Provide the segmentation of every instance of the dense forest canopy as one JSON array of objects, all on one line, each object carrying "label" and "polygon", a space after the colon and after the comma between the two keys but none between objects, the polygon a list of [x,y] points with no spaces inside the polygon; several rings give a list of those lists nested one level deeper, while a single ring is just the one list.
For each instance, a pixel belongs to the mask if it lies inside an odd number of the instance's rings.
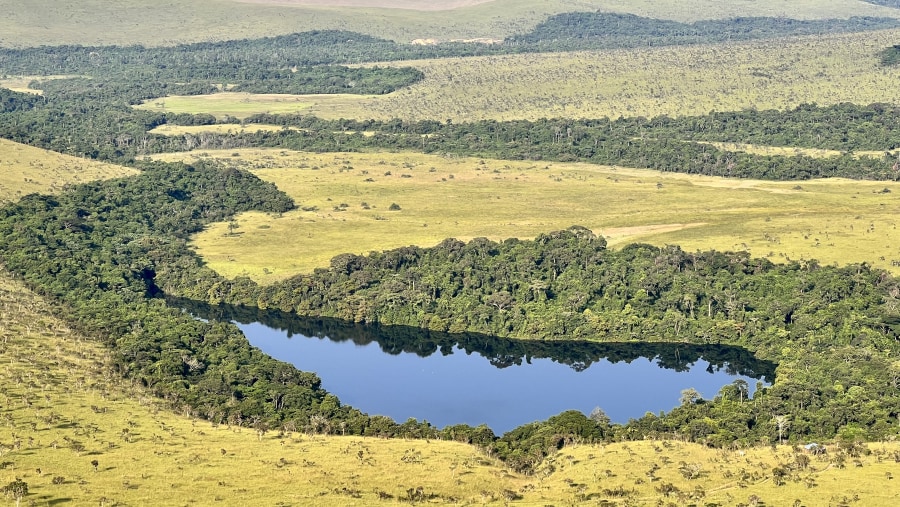
[{"label": "dense forest canopy", "polygon": [[[0,90],[0,137],[69,154],[124,163],[155,153],[200,149],[223,149],[254,146],[314,151],[409,150],[519,160],[577,161],[707,175],[778,180],[792,180],[838,176],[859,179],[892,180],[898,178],[897,158],[885,151],[897,149],[899,126],[895,106],[880,104],[865,106],[846,104],[824,107],[804,105],[789,111],[753,111],[711,113],[703,117],[598,119],[594,120],[549,119],[534,121],[484,121],[472,123],[337,120],[323,121],[312,116],[257,114],[243,121],[297,128],[275,131],[187,134],[170,138],[148,132],[162,124],[201,125],[219,122],[211,115],[168,114],[134,109],[129,104],[163,93],[204,93],[212,85],[152,83],[129,83],[79,78],[41,82],[43,96]],[[820,147],[841,150],[842,155],[821,159],[807,156],[765,155],[724,150],[707,142],[746,142],[772,146]],[[885,155],[858,157],[853,152],[867,150]]]},{"label": "dense forest canopy", "polygon": [[805,20],[771,17],[753,17],[698,21],[690,23],[647,18],[629,14],[616,14],[601,12],[574,12],[555,15],[539,25],[530,33],[507,38],[504,43],[510,45],[524,44],[549,50],[570,49],[596,49],[699,44],[775,38],[779,37],[865,31],[898,27],[898,20],[893,18],[854,17],[847,19]]},{"label": "dense forest canopy", "polygon": [[118,46],[57,46],[16,49],[0,49],[0,71],[9,74],[45,74],[126,75],[133,79],[142,76],[162,80],[211,80],[215,82],[250,83],[285,77],[291,69],[318,66],[499,54],[608,49],[700,44],[767,39],[783,37],[891,29],[900,27],[900,19],[861,17],[805,21],[774,17],[739,18],[682,23],[627,14],[576,12],[552,16],[529,33],[509,37],[500,43],[454,42],[420,45],[403,44],[354,32],[335,30],[312,31],[264,38],[188,44],[170,47]]}]

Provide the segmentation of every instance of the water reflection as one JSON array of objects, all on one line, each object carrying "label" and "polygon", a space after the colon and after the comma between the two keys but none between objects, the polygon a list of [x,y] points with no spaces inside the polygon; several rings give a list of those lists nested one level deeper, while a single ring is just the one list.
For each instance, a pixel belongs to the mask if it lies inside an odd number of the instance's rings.
[{"label": "water reflection", "polygon": [[174,300],[170,302],[203,319],[230,321],[238,324],[253,344],[277,359],[291,362],[300,369],[318,372],[324,386],[346,403],[373,414],[384,414],[401,421],[410,417],[425,419],[438,427],[465,422],[474,426],[485,422],[498,434],[530,421],[541,420],[570,408],[589,412],[598,405],[616,422],[675,407],[682,389],[693,387],[710,399],[722,386],[741,378],[754,388],[755,380],[767,382],[774,378],[775,365],[737,347],[659,343],[612,343],[543,341],[502,339],[478,334],[450,334],[400,326],[370,326],[332,319],[306,318],[282,312],[245,307],[211,306],[186,300]]}]

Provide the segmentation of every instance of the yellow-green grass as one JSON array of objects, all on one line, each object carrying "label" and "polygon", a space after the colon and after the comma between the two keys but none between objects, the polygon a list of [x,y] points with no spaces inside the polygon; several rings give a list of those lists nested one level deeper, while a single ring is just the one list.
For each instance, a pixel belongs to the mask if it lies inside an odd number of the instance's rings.
[{"label": "yellow-green grass", "polygon": [[646,48],[614,51],[498,56],[392,63],[388,65],[412,65],[426,73],[424,81],[391,94],[362,100],[359,107],[335,111],[334,117],[381,118],[398,117],[406,119],[451,118],[457,121],[485,119],[534,119],[544,117],[609,117],[705,115],[712,111],[752,109],[787,109],[806,102],[824,105],[846,102],[865,104],[876,102],[900,103],[900,88],[893,85],[900,77],[900,69],[879,67],[875,54],[895,42],[900,31],[882,31],[863,34],[849,34],[703,46]]},{"label": "yellow-green grass", "polygon": [[[165,124],[152,129],[150,133],[168,136],[198,135],[206,133],[227,134],[253,133],[263,131],[279,131],[284,129],[295,130],[304,130],[293,127],[263,124],[225,124],[203,125],[196,125],[186,126]],[[362,131],[361,134],[367,137],[375,135],[375,131]],[[355,134],[359,131],[339,131],[347,135]]]},{"label": "yellow-green grass", "polygon": [[248,38],[319,29],[340,29],[357,31],[404,42],[420,39],[450,40],[483,38],[500,39],[508,35],[526,32],[550,15],[562,12],[603,10],[685,21],[740,16],[783,16],[802,19],[843,18],[851,16],[877,16],[898,17],[898,10],[877,6],[858,0],[738,0],[730,2],[699,0],[688,2],[677,0],[497,0],[452,10],[434,11],[415,10],[412,3],[394,0],[370,3],[376,7],[307,6],[300,2],[283,1],[195,0],[190,2],[130,0],[0,0],[0,46],[11,46],[127,44],[166,45],[186,42]]},{"label": "yellow-green grass", "polygon": [[[726,151],[739,152],[768,156],[804,156],[814,158],[825,158],[842,155],[839,150],[833,150],[810,148],[772,146],[742,143],[726,142],[702,142],[699,144],[707,144]],[[871,152],[864,152],[868,154]]]},{"label": "yellow-green grass", "polygon": [[647,48],[625,50],[497,56],[380,63],[421,68],[426,77],[422,82],[384,96],[328,95],[279,96],[227,94],[147,100],[143,107],[148,109],[244,117],[261,112],[304,112],[326,118],[391,119],[421,120],[439,118],[457,121],[527,119],[554,117],[578,118],[703,115],[713,111],[792,108],[806,102],[827,105],[839,103],[900,102],[900,68],[880,68],[875,55],[879,50],[896,42],[900,30],[703,46]]},{"label": "yellow-green grass", "polygon": [[[149,2],[142,0],[37,0],[29,2],[18,0],[0,0],[0,11],[5,12],[0,24],[0,46],[30,46],[72,44],[96,45],[119,44],[171,45],[189,42],[263,37],[312,30],[337,29],[355,31],[404,42],[432,38],[439,40],[484,38],[498,38],[527,31],[550,15],[563,12],[596,10],[605,3],[600,0],[502,0],[447,11],[425,11],[399,8],[308,6],[269,2],[254,3],[232,0],[208,0]],[[862,12],[876,12],[880,10],[863,7]],[[890,9],[879,9],[891,16]],[[851,9],[844,9],[846,15],[850,15]]]},{"label": "yellow-green grass", "polygon": [[[526,479],[506,473],[502,465],[471,446],[452,442],[369,439],[344,437],[326,438],[274,431],[260,435],[251,430],[229,428],[174,415],[140,389],[129,386],[109,370],[105,351],[96,343],[69,330],[41,299],[0,271],[0,382],[4,386],[0,415],[0,488],[18,477],[28,483],[30,495],[24,500],[34,500],[38,506],[70,501],[75,505],[210,505],[274,505],[277,500],[292,505],[370,505],[378,502],[378,490],[396,497],[421,486],[426,493],[478,504],[483,492],[499,496],[503,489],[518,490]],[[349,491],[358,491],[362,498],[348,496]]]},{"label": "yellow-green grass", "polygon": [[165,124],[152,129],[149,133],[170,136],[179,136],[187,134],[195,135],[204,133],[227,134],[253,133],[263,131],[281,131],[284,127],[275,125],[255,124],[249,124],[245,125],[233,124],[198,125],[186,126]]},{"label": "yellow-green grass", "polygon": [[[409,153],[317,154],[272,150],[225,150],[156,156],[164,160],[219,159],[225,163],[249,169],[294,197],[300,209],[276,217],[257,212],[240,215],[234,224],[213,224],[192,239],[195,247],[213,269],[229,277],[245,275],[265,283],[329,265],[331,257],[346,252],[361,254],[409,245],[432,246],[446,238],[532,238],[541,233],[577,225],[588,227],[616,246],[637,241],[659,245],[676,244],[691,252],[698,249],[741,250],[776,261],[818,259],[822,264],[864,262],[897,272],[891,261],[900,260],[900,232],[896,230],[900,183],[835,179],[799,182],[774,182],[729,179],[580,164],[485,160]],[[400,205],[400,211],[389,210],[392,204]]]},{"label": "yellow-green grass", "polygon": [[59,79],[65,79],[79,77],[75,75],[54,75],[36,76],[9,76],[0,78],[0,88],[6,88],[17,92],[30,93],[38,95],[42,95],[43,91],[39,89],[30,88],[31,83],[35,81],[43,81]]},{"label": "yellow-green grass", "polygon": [[[827,158],[841,155],[842,151],[817,148],[790,147],[788,146],[774,146],[744,143],[726,142],[705,142],[701,141],[698,143],[711,145],[723,150],[769,156],[804,156],[814,158]],[[887,150],[883,151],[862,150],[853,152],[854,157],[868,157],[881,158],[887,154],[896,155],[898,150],[891,151]]]},{"label": "yellow-green grass", "polygon": [[[848,458],[843,469],[833,462],[839,451],[833,444],[827,456],[811,456],[805,468],[795,466],[803,452],[784,446],[725,451],[680,442],[656,441],[571,446],[550,457],[532,476],[517,475],[475,447],[454,442],[311,435],[274,429],[262,434],[250,429],[213,425],[187,414],[177,415],[141,389],[123,381],[110,371],[107,353],[99,344],[68,329],[44,301],[0,270],[0,381],[3,387],[0,418],[0,487],[20,478],[29,486],[23,505],[254,505],[410,505],[406,499],[420,487],[428,502],[464,505],[596,505],[604,499],[641,506],[702,501],[731,506],[757,497],[769,505],[792,505],[798,498],[803,505],[837,504],[845,498],[860,506],[895,505],[900,499],[900,491],[891,480],[898,473],[893,454],[900,450],[898,443],[872,443],[860,458]],[[776,465],[792,469],[785,485],[777,486],[771,480]],[[658,490],[665,483],[679,490],[666,495]],[[693,470],[698,476],[689,480],[678,469]]]},{"label": "yellow-green grass", "polygon": [[44,193],[61,191],[64,185],[125,176],[135,174],[136,170],[114,165],[65,155],[6,140],[0,139],[0,202],[14,200],[31,193]]},{"label": "yellow-green grass", "polygon": [[357,107],[374,96],[341,94],[327,95],[254,94],[238,92],[223,92],[209,95],[185,96],[171,96],[148,100],[136,107],[157,112],[178,113],[208,113],[220,118],[227,116],[243,119],[257,113],[306,113],[326,117],[339,117],[339,113],[350,105]]}]

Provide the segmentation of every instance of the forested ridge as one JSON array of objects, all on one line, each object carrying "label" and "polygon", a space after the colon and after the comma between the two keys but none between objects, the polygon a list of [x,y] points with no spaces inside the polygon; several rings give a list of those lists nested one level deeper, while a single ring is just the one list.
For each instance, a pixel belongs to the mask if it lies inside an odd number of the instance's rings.
[{"label": "forested ridge", "polygon": [[554,50],[598,49],[701,44],[775,38],[789,36],[816,35],[896,28],[900,22],[893,18],[853,17],[846,19],[804,20],[776,17],[743,17],[721,20],[703,20],[690,23],[647,18],[629,14],[617,14],[601,12],[571,12],[552,16],[528,34],[509,37],[503,43],[507,45],[522,45],[543,51]]},{"label": "forested ridge", "polygon": [[[176,93],[208,91],[196,85],[155,83],[144,87],[139,84],[115,84],[92,79],[45,81],[43,97],[0,89],[0,137],[78,156],[127,163],[153,153],[199,149],[225,149],[256,146],[314,151],[407,150],[518,160],[578,161],[706,175],[777,180],[798,180],[821,177],[892,180],[899,176],[894,155],[857,157],[854,151],[884,152],[897,149],[900,129],[896,106],[881,104],[865,106],[846,104],[824,107],[804,105],[789,111],[751,111],[715,113],[700,117],[629,118],[584,120],[555,119],[453,123],[434,121],[321,120],[312,116],[258,114],[246,119],[244,123],[274,124],[298,129],[221,134],[211,132],[170,137],[148,133],[163,123],[195,125],[218,123],[211,115],[168,114],[137,110],[129,104],[151,97],[163,89]],[[819,147],[841,150],[842,155],[824,158],[796,155],[764,155],[720,149],[707,141],[753,143],[771,146]]]},{"label": "forested ridge", "polygon": [[489,44],[474,42],[444,42],[437,44],[403,44],[359,33],[339,30],[323,30],[260,38],[187,44],[170,47],[118,46],[48,46],[18,49],[0,49],[0,70],[15,74],[125,74],[177,80],[208,79],[245,83],[282,77],[292,68],[301,67],[487,55],[705,44],[778,38],[782,37],[857,32],[899,28],[900,20],[894,18],[854,17],[847,19],[800,20],[777,17],[751,17],[681,23],[674,21],[607,12],[575,12],[554,15],[527,33],[508,37],[502,41]]}]

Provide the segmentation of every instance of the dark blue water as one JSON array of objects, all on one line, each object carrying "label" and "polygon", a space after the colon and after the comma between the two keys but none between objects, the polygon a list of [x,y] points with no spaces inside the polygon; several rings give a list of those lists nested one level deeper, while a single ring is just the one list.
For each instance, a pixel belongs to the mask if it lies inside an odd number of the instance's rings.
[{"label": "dark blue water", "polygon": [[296,335],[290,338],[285,331],[271,328],[259,323],[238,324],[252,344],[274,358],[291,363],[301,370],[316,372],[322,380],[323,387],[345,403],[371,414],[385,415],[399,422],[409,418],[424,419],[438,427],[463,423],[476,426],[485,422],[495,433],[500,434],[528,422],[543,420],[566,410],[575,409],[588,414],[598,406],[615,422],[625,422],[649,412],[667,411],[678,405],[682,389],[695,388],[706,398],[712,398],[725,385],[741,377],[755,390],[756,379],[712,368],[708,362],[700,358],[685,371],[663,368],[654,359],[644,358],[614,363],[602,359],[581,370],[548,358],[533,358],[521,364],[498,368],[482,355],[467,353],[456,345],[448,355],[438,353],[423,357],[411,352],[388,354],[376,343],[362,344]]},{"label": "dark blue water", "polygon": [[774,379],[776,364],[759,360],[743,348],[715,345],[693,345],[662,343],[607,343],[564,341],[511,340],[476,334],[450,334],[400,326],[370,326],[331,319],[310,319],[276,311],[224,305],[211,306],[187,300],[173,300],[169,303],[204,319],[235,322],[252,344],[274,358],[294,364],[300,370],[317,372],[323,387],[345,403],[373,415],[385,415],[401,423],[410,418],[427,421],[439,428],[455,424],[488,425],[496,434],[573,409],[589,414],[597,406],[616,423],[677,407],[683,389],[694,388],[709,400],[725,385],[742,378],[754,392],[758,381],[767,384]]}]

